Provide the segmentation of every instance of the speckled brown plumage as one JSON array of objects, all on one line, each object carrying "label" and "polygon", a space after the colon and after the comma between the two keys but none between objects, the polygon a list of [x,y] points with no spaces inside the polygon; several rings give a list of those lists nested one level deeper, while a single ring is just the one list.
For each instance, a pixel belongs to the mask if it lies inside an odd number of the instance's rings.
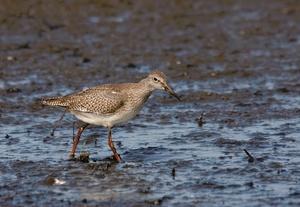
[{"label": "speckled brown plumage", "polygon": [[65,107],[68,111],[79,119],[87,124],[79,129],[77,137],[74,143],[73,150],[70,152],[73,157],[81,134],[82,132],[88,124],[99,125],[107,127],[109,132],[109,144],[117,160],[121,162],[121,159],[114,148],[111,137],[111,128],[116,125],[124,123],[135,117],[153,91],[158,89],[165,90],[175,97],[180,100],[179,98],[167,84],[167,77],[160,71],[155,70],[150,73],[148,77],[136,83],[106,84],[87,89],[75,94],[44,99],[42,101],[45,105]]}]

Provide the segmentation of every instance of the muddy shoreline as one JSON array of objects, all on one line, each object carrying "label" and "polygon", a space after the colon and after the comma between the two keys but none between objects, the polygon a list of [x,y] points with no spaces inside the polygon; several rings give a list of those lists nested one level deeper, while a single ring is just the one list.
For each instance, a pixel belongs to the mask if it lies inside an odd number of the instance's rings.
[{"label": "muddy shoreline", "polygon": [[[0,61],[0,149],[1,153],[0,170],[0,206],[7,206],[224,206],[300,206],[299,190],[300,104],[300,61],[299,57],[300,45],[300,3],[296,1],[245,1],[223,0],[219,1],[147,1],[143,2],[121,1],[92,1],[87,3],[80,1],[55,1],[47,2],[33,1],[3,2],[0,6]],[[181,103],[164,92],[155,92],[135,119],[124,125],[114,128],[112,132],[117,150],[124,161],[119,164],[111,158],[112,154],[107,144],[107,129],[100,127],[89,127],[83,134],[75,155],[89,151],[89,162],[73,161],[68,157],[73,141],[73,125],[75,121],[75,134],[80,123],[68,113],[52,137],[50,135],[52,127],[63,111],[57,108],[45,107],[39,102],[42,98],[78,92],[84,88],[107,83],[135,82],[145,77],[152,69],[158,69],[167,74],[171,86],[182,99]],[[254,158],[251,163],[244,149]],[[202,114],[202,123],[198,119]]]}]

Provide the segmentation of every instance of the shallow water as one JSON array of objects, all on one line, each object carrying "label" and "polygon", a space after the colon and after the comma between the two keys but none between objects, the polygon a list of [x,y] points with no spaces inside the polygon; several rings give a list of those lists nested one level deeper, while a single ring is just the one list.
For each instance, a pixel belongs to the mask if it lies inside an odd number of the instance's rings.
[{"label": "shallow water", "polygon": [[[33,1],[29,4],[6,2],[0,6],[1,33],[0,102],[0,206],[7,206],[237,206],[299,206],[300,152],[299,65],[299,7],[299,3],[290,1],[256,2],[226,1],[172,1],[154,2],[102,1],[84,4],[80,1],[41,3]],[[107,130],[102,127],[90,126],[84,131],[75,156],[90,151],[89,163],[71,160],[69,154],[79,123],[70,113],[66,115],[54,135],[50,136],[51,129],[62,113],[62,109],[41,106],[40,98],[67,94],[80,91],[84,88],[106,83],[135,82],[146,76],[154,68],[158,68],[167,74],[170,84],[182,99],[181,103],[162,91],[155,92],[135,119],[126,124],[113,129],[112,134],[117,150],[124,162],[118,163],[112,159],[112,153],[107,145]],[[249,162],[244,148],[253,156],[255,162]],[[195,120],[202,114],[202,123]]]}]

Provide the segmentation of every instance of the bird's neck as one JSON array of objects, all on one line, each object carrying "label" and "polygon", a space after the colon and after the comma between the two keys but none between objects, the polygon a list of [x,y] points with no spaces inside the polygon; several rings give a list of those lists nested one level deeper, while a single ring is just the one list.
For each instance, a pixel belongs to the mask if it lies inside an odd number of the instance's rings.
[{"label": "bird's neck", "polygon": [[138,92],[140,96],[144,96],[148,98],[155,89],[149,84],[147,79],[142,79],[141,81],[137,83],[137,89],[136,89]]}]

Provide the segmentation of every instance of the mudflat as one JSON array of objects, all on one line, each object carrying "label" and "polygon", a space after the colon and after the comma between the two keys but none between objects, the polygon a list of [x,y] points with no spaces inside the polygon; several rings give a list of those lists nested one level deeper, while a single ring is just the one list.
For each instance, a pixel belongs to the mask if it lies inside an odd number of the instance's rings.
[{"label": "mudflat", "polygon": [[[114,1],[2,1],[0,7],[0,153],[0,206],[226,206],[300,206],[299,190],[300,170],[299,150],[300,146],[300,81],[299,55],[300,47],[300,3],[296,1],[249,1],[243,0],[197,1]],[[124,162],[116,163],[107,144],[107,130],[102,127],[90,127],[83,132],[76,154],[77,159],[69,159],[69,153],[72,147],[73,137],[81,123],[67,113],[52,137],[50,134],[53,126],[63,112],[58,108],[45,107],[40,103],[42,98],[69,94],[80,91],[85,88],[107,83],[135,82],[145,77],[154,69],[162,70],[168,77],[168,82],[181,98],[181,103],[165,92],[155,92],[135,119],[124,125],[115,127],[112,131],[116,148]],[[80,156],[88,155],[83,161]]]}]

